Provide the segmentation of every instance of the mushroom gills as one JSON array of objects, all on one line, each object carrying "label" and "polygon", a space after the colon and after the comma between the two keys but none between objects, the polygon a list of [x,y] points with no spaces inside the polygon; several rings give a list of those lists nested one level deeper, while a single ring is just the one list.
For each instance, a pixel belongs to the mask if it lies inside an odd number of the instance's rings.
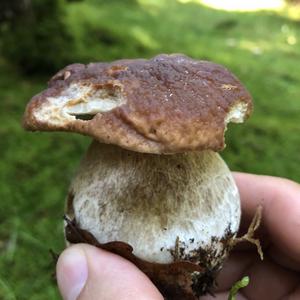
[{"label": "mushroom gills", "polygon": [[75,217],[78,226],[94,235],[100,243],[106,243],[114,241],[121,241],[127,243],[133,247],[133,254],[146,261],[156,263],[171,263],[177,260],[187,260],[201,265],[210,270],[219,268],[226,257],[230,247],[230,240],[235,237],[240,221],[240,201],[237,188],[228,167],[217,153],[207,150],[196,153],[185,153],[170,155],[161,155],[137,153],[111,145],[103,144],[94,141],[90,147],[71,185],[70,191],[74,197],[72,205],[68,209],[67,214],[71,217]]}]

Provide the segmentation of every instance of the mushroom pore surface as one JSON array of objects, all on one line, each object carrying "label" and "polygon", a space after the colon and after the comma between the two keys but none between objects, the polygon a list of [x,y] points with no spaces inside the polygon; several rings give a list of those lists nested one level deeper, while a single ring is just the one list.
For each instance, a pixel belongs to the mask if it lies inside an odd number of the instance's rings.
[{"label": "mushroom pore surface", "polygon": [[206,254],[213,253],[207,263],[211,267],[219,266],[227,255],[224,240],[234,237],[238,229],[240,220],[240,202],[237,187],[227,166],[218,154],[210,150],[169,155],[162,155],[138,153],[126,150],[113,145],[103,144],[94,141],[90,147],[71,185],[69,200],[67,204],[67,214],[71,217],[75,217],[79,227],[92,233],[100,243],[120,241],[130,244],[133,248],[133,254],[140,258],[150,262],[163,263],[173,263],[176,245],[180,247],[180,256],[175,259],[190,260],[199,263],[199,249]]}]

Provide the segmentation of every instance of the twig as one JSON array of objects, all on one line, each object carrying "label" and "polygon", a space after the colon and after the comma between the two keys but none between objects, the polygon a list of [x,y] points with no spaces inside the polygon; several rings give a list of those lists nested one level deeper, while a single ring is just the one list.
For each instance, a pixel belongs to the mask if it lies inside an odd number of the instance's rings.
[{"label": "twig", "polygon": [[255,239],[254,236],[254,235],[256,231],[259,227],[261,223],[262,216],[262,212],[263,208],[262,205],[259,205],[254,216],[246,234],[239,238],[236,238],[232,240],[232,247],[233,247],[237,244],[244,241],[247,241],[255,245],[260,256],[261,260],[263,260],[263,256],[264,257],[261,245],[259,239]]}]

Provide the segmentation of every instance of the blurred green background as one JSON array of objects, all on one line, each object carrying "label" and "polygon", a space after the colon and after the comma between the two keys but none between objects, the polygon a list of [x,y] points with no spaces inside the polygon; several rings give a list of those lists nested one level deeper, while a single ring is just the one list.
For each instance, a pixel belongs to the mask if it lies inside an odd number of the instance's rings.
[{"label": "blurred green background", "polygon": [[[0,0],[0,113],[1,117],[0,134],[0,147],[1,151],[0,172],[0,299],[59,299],[55,284],[51,277],[54,269],[48,249],[60,252],[64,247],[62,225],[64,200],[70,180],[89,142],[89,138],[73,134],[57,133],[25,133],[21,127],[22,112],[31,96],[44,89],[49,76],[68,63],[112,60],[121,58],[150,57],[162,52],[166,53],[181,52],[198,59],[212,60],[229,68],[243,81],[254,97],[255,111],[251,119],[243,125],[231,125],[227,135],[227,147],[223,154],[231,169],[280,176],[300,181],[300,10],[296,3],[280,5],[279,1],[266,1],[277,7],[260,11],[252,7],[252,11],[244,10],[236,11],[234,5],[217,9],[211,5],[214,1],[205,0],[206,6],[200,1],[176,0],[112,0],[108,1],[92,0],[75,1],[51,0]],[[222,1],[227,4],[233,1]]]}]

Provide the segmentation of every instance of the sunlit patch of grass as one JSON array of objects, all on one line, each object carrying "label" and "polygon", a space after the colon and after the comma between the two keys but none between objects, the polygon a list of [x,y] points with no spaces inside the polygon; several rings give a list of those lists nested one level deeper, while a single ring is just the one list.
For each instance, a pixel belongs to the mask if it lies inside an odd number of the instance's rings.
[{"label": "sunlit patch of grass", "polygon": [[178,2],[185,3],[193,2],[196,3],[203,4],[207,6],[215,9],[219,9],[231,11],[248,11],[269,10],[279,10],[283,8],[284,6],[284,1],[282,0],[257,0],[245,1],[229,0],[223,1],[225,0],[178,0]]},{"label": "sunlit patch of grass", "polygon": [[300,6],[299,4],[297,5],[289,5],[285,6],[282,10],[279,11],[280,14],[292,20],[299,21],[300,19]]}]

